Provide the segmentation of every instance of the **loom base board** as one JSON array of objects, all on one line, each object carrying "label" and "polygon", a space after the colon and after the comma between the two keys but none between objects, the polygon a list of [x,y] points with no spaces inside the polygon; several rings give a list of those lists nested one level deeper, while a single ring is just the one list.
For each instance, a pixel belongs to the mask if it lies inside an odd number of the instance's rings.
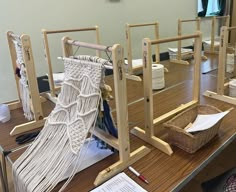
[{"label": "loom base board", "polygon": [[143,140],[160,150],[165,153],[169,155],[170,155],[174,152],[173,151],[168,143],[155,136],[149,137],[148,138],[144,130],[138,127],[134,127],[131,131],[131,133]]},{"label": "loom base board", "polygon": [[220,53],[217,51],[210,51],[206,50],[205,49],[204,54],[211,54],[218,55]]},{"label": "loom base board", "polygon": [[189,65],[189,62],[188,61],[175,59],[171,59],[170,62],[173,63],[178,64]]},{"label": "loom base board", "polygon": [[14,110],[22,107],[21,103],[18,99],[18,101],[13,101],[8,103],[4,103],[7,104],[10,110]]},{"label": "loom base board", "polygon": [[10,133],[11,137],[12,136],[22,133],[33,130],[38,128],[43,127],[46,120],[46,118],[45,118],[41,120],[33,121],[29,122],[15,126]]},{"label": "loom base board", "polygon": [[218,93],[212,92],[207,90],[207,91],[204,92],[203,95],[211,98],[226,102],[231,104],[236,105],[236,98],[231,97],[229,96],[217,94]]},{"label": "loom base board", "polygon": [[141,82],[142,80],[139,76],[135,75],[126,74],[125,77],[126,75],[126,79],[128,79],[136,81]]},{"label": "loom base board", "polygon": [[46,93],[44,94],[46,98],[56,104],[57,102],[57,97],[52,96],[51,93]]},{"label": "loom base board", "polygon": [[139,148],[131,153],[130,154],[130,159],[129,157],[128,161],[123,161],[121,160],[117,162],[100,172],[95,180],[94,185],[96,186],[104,182],[109,179],[113,176],[122,171],[130,165],[134,163],[148,154],[151,150],[148,148],[144,146],[143,146]]}]

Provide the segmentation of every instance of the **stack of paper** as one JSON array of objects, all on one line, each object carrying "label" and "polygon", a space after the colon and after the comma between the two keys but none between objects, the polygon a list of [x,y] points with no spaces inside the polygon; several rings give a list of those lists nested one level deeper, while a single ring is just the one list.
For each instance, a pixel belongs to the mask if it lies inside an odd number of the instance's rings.
[{"label": "stack of paper", "polygon": [[119,173],[119,174],[115,176],[100,186],[90,191],[91,192],[148,192],[140,186],[124,173]]},{"label": "stack of paper", "polygon": [[230,112],[228,111],[223,112],[214,114],[206,115],[198,115],[196,119],[190,127],[185,130],[190,133],[193,132],[201,131],[206,130],[210,128],[216,124],[218,122],[226,115]]}]

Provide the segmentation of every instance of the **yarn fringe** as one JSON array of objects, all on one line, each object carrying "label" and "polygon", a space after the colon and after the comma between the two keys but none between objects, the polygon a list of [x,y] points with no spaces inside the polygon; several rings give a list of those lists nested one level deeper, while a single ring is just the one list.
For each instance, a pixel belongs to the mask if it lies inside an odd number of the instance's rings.
[{"label": "yarn fringe", "polygon": [[81,155],[81,149],[88,135],[89,131],[94,128],[96,119],[98,114],[98,107],[101,97],[100,86],[103,81],[103,65],[100,63],[96,63],[93,61],[81,60],[80,58],[74,59],[65,58],[64,62],[65,66],[65,80],[62,86],[61,92],[59,95],[57,103],[54,109],[49,116],[44,127],[38,136],[32,144],[13,164],[13,177],[15,189],[16,192],[48,192],[53,190],[59,182],[63,180],[66,172],[70,170],[70,176],[59,191],[63,191],[75,175],[78,168],[82,160]]}]

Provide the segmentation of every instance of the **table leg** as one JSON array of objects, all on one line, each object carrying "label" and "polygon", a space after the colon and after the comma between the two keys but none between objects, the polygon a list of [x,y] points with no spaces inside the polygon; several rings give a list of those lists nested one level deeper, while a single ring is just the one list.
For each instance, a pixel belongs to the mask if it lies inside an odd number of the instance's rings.
[{"label": "table leg", "polygon": [[4,192],[6,192],[6,188],[3,174],[2,169],[2,165],[0,160],[0,178],[2,190]]},{"label": "table leg", "polygon": [[3,177],[5,185],[5,188],[6,192],[8,192],[9,191],[8,184],[7,172],[6,167],[6,159],[4,155],[4,153],[1,154],[2,164],[2,169]]}]

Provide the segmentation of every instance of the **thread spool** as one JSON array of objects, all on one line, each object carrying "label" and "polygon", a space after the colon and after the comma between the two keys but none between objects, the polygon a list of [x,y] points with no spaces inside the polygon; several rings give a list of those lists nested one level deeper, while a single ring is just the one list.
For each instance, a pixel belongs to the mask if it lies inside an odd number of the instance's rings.
[{"label": "thread spool", "polygon": [[236,79],[234,79],[230,81],[229,84],[229,96],[234,97],[236,98]]},{"label": "thread spool", "polygon": [[157,90],[161,89],[165,87],[164,71],[164,66],[161,64],[152,64],[152,88],[153,90]]}]

